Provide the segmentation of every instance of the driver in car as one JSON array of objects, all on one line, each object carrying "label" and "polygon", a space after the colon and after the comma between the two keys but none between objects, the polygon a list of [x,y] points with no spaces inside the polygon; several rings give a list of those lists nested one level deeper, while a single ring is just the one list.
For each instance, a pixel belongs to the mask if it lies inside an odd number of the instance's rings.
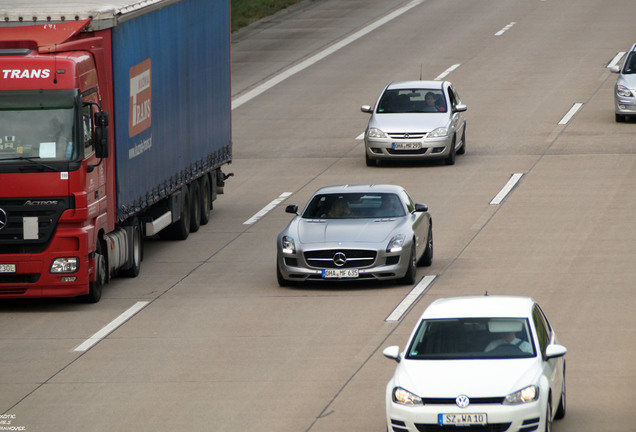
[{"label": "driver in car", "polygon": [[521,339],[517,338],[514,332],[506,332],[501,334],[500,338],[492,341],[486,346],[485,351],[487,352],[492,351],[498,347],[506,344],[515,346],[519,348],[522,352],[531,354],[533,352],[532,347],[528,342]]}]

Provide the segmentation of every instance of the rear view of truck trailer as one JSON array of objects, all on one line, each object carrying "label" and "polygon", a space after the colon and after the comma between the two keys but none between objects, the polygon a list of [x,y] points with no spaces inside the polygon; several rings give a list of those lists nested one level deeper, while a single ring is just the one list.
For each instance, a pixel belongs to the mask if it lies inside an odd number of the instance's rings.
[{"label": "rear view of truck trailer", "polygon": [[231,161],[230,19],[229,0],[85,0],[80,3],[73,0],[5,0],[0,7],[0,298],[39,297],[77,297],[89,302],[98,302],[104,285],[115,275],[135,276],[140,272],[144,237],[157,235],[172,239],[183,239],[209,221],[213,200],[222,192],[226,176],[220,169]]}]

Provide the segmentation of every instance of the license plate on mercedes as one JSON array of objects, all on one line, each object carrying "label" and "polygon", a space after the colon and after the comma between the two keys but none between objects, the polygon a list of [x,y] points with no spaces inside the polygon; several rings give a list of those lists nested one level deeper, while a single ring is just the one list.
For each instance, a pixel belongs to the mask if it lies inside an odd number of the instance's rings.
[{"label": "license plate on mercedes", "polygon": [[441,425],[469,426],[470,425],[483,425],[487,424],[487,413],[467,413],[465,414],[438,414],[438,424]]},{"label": "license plate on mercedes", "polygon": [[358,269],[323,269],[322,274],[322,278],[359,278],[359,273]]}]

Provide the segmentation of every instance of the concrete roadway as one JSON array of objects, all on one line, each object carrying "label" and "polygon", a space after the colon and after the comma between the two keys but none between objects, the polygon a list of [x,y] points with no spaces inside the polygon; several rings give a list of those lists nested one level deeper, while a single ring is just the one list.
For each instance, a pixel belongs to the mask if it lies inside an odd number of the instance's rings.
[{"label": "concrete roadway", "polygon": [[[240,102],[234,110],[234,163],[226,170],[236,173],[215,205],[212,222],[183,242],[148,241],[141,275],[135,279],[114,279],[97,305],[80,305],[63,299],[0,303],[0,408],[5,420],[27,431],[215,431],[282,432],[385,431],[384,388],[395,366],[380,353],[385,346],[404,343],[421,311],[437,297],[488,293],[532,296],[540,302],[567,349],[568,414],[554,425],[554,432],[635,431],[632,402],[636,392],[636,320],[633,284],[636,279],[636,229],[632,226],[636,207],[635,122],[615,124],[612,102],[613,76],[605,66],[633,43],[636,3],[631,0],[423,0],[322,0],[305,2],[235,35],[233,46],[233,93]],[[277,287],[274,269],[276,236],[291,218],[282,208],[291,203],[303,205],[316,188],[330,183],[396,183],[405,186],[417,201],[428,203],[434,221],[435,255],[432,267],[418,269],[418,277],[436,276],[428,289],[396,323],[385,320],[413,287],[384,284],[309,285],[292,289]],[[359,138],[369,118],[358,107],[372,103],[389,80],[437,77],[458,64],[448,75],[468,108],[467,151],[453,167],[435,163],[366,167]],[[105,338],[82,351],[76,351],[87,339],[136,304],[141,309]],[[489,204],[514,173],[523,174],[518,184],[500,204]],[[292,193],[270,212],[244,224],[284,192]],[[366,33],[365,27],[394,12],[393,19]],[[310,60],[328,47],[340,48],[317,61]],[[281,72],[287,78],[272,87],[268,80]],[[579,108],[571,118],[564,118],[574,105]],[[288,69],[303,62],[306,68]]]}]

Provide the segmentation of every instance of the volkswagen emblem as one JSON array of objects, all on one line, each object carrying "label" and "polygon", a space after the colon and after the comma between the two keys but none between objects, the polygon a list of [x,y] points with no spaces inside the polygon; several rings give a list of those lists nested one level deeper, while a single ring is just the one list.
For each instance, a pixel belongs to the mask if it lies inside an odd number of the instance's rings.
[{"label": "volkswagen emblem", "polygon": [[410,138],[410,134],[409,133],[405,133],[404,135],[404,139],[408,139]]},{"label": "volkswagen emblem", "polygon": [[345,254],[341,252],[336,252],[333,257],[333,261],[336,266],[341,267],[346,264],[347,259]]},{"label": "volkswagen emblem", "polygon": [[4,209],[0,208],[0,230],[4,229],[6,226],[8,222],[8,216]]},{"label": "volkswagen emblem", "polygon": [[459,408],[465,408],[469,406],[470,402],[469,397],[465,395],[461,395],[456,398],[456,403]]}]

